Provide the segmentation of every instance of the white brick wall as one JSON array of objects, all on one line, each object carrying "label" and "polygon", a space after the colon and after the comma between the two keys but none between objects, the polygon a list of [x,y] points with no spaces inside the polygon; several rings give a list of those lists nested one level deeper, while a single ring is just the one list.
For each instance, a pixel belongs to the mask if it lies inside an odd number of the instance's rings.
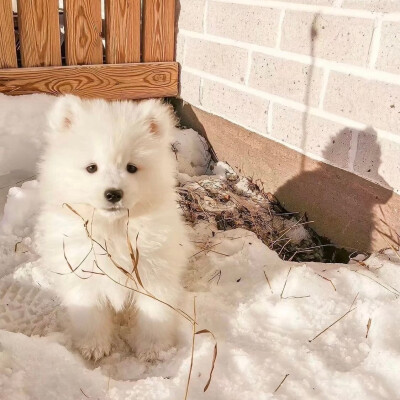
[{"label": "white brick wall", "polygon": [[354,173],[400,193],[400,0],[180,0],[180,13],[178,25],[177,59],[181,64],[181,98],[204,110],[220,116],[309,156]]}]

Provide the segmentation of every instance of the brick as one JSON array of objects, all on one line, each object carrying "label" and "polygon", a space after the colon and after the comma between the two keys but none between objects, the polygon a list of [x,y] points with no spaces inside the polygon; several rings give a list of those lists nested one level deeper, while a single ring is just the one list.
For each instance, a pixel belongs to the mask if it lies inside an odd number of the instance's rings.
[{"label": "brick", "polygon": [[227,3],[210,2],[208,8],[207,33],[240,41],[247,42],[263,46],[274,47],[278,33],[281,10],[264,7],[251,6]]},{"label": "brick", "polygon": [[181,71],[180,80],[180,98],[189,103],[193,105],[200,105],[200,90],[201,78],[185,71]]},{"label": "brick", "polygon": [[249,83],[251,87],[279,96],[284,97],[313,106],[318,105],[322,77],[322,73],[321,69],[304,64],[274,57],[259,53],[255,53],[253,57]]},{"label": "brick", "polygon": [[188,30],[190,31],[203,32],[204,28],[203,27],[204,12],[205,4],[205,0],[180,0],[180,6],[177,11],[178,15],[178,28]]},{"label": "brick", "polygon": [[184,62],[185,65],[213,74],[232,81],[240,83],[244,82],[245,73],[247,65],[247,50],[233,46],[225,45],[220,44],[204,40],[191,38],[186,38],[186,54]]},{"label": "brick", "polygon": [[217,114],[229,120],[244,126],[257,132],[266,133],[267,127],[267,117],[269,101],[237,90],[221,84],[205,80],[203,85],[201,103],[203,107],[212,113]]},{"label": "brick", "polygon": [[400,189],[399,179],[400,173],[400,144],[384,138],[378,138],[376,133],[371,127],[363,132],[359,132],[356,156],[354,166],[354,171],[358,174],[383,186],[396,189]]},{"label": "brick", "polygon": [[185,40],[185,36],[182,36],[184,35],[178,33],[177,37],[176,50],[176,61],[182,64],[184,60],[184,54]]},{"label": "brick", "polygon": [[400,74],[400,22],[385,22],[382,26],[381,41],[379,54],[376,66],[376,68],[384,70],[389,72],[396,73]]},{"label": "brick", "polygon": [[368,80],[358,77],[332,72],[329,78],[324,104],[326,110],[375,127],[393,132],[400,133],[400,86],[376,81]]},{"label": "brick", "polygon": [[342,8],[359,9],[367,10],[377,12],[400,12],[400,2],[397,0],[344,0],[343,5],[342,3]]},{"label": "brick", "polygon": [[272,136],[283,142],[299,148],[306,152],[311,153],[326,160],[330,163],[339,167],[346,169],[348,168],[350,144],[353,132],[352,130],[334,122],[286,107],[274,103],[272,113],[273,121]]},{"label": "brick", "polygon": [[307,12],[287,11],[284,18],[281,43],[281,48],[284,50],[340,62],[366,66],[368,59],[368,53],[373,31],[373,20],[367,19],[327,15],[319,15]]}]

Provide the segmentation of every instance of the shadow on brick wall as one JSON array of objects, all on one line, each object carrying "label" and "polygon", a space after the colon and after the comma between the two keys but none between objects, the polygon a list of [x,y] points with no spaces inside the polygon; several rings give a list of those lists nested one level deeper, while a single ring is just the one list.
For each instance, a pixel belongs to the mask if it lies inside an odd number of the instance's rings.
[{"label": "shadow on brick wall", "polygon": [[[329,172],[324,164],[320,164],[319,168],[307,170],[307,164],[305,160],[302,171],[295,177],[288,181],[277,190],[275,194],[285,208],[291,209],[295,203],[297,210],[305,212],[321,227],[318,231],[323,234],[325,230],[330,232],[337,231],[336,237],[345,237],[352,232],[362,231],[364,238],[359,241],[359,248],[368,248],[369,243],[380,233],[388,236],[388,226],[385,227],[384,217],[379,211],[379,207],[388,202],[393,195],[391,191],[383,188],[379,189],[378,185],[352,178],[352,174],[345,174]],[[365,177],[369,174],[382,185],[390,186],[379,173],[379,167],[381,163],[381,150],[377,141],[376,132],[371,127],[359,133],[359,137],[368,135],[368,149],[358,149],[356,156],[357,173],[362,173]],[[330,144],[323,150],[323,158],[331,160],[341,156],[336,152],[340,151],[334,144],[350,134],[351,128],[345,128],[332,138]],[[353,238],[352,243],[357,243],[357,238]]]}]

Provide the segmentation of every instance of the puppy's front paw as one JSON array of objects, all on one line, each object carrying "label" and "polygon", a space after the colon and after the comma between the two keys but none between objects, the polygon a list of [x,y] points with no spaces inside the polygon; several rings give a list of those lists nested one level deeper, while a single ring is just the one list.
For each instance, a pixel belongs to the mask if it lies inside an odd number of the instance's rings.
[{"label": "puppy's front paw", "polygon": [[160,360],[159,356],[160,352],[158,350],[154,349],[148,349],[146,350],[142,350],[137,352],[137,358],[142,361],[151,363],[155,363],[155,362]]},{"label": "puppy's front paw", "polygon": [[111,351],[111,341],[106,338],[99,337],[95,338],[89,338],[84,341],[77,341],[76,346],[84,358],[89,360],[91,359],[96,361],[106,356],[110,355]]}]

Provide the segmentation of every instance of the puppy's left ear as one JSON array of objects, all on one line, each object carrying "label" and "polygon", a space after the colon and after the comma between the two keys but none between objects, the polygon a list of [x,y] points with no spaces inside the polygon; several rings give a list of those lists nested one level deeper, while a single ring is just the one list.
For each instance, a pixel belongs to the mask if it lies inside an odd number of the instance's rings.
[{"label": "puppy's left ear", "polygon": [[148,100],[143,102],[143,105],[145,109],[145,119],[149,125],[149,130],[152,135],[161,139],[168,140],[172,140],[173,136],[174,129],[177,123],[177,119],[174,113],[172,106],[168,104],[166,104],[159,100]]}]

